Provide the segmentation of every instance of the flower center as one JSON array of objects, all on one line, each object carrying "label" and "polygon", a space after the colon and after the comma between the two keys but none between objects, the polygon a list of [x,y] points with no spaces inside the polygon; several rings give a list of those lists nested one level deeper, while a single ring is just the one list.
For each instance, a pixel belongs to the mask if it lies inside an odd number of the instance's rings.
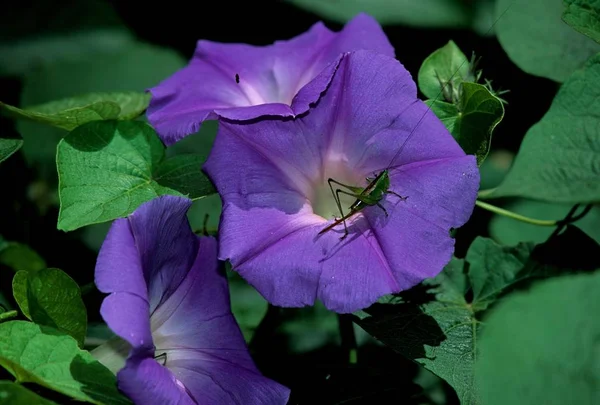
[{"label": "flower center", "polygon": [[[356,201],[356,197],[348,194],[357,194],[343,185],[362,188],[366,186],[364,177],[352,170],[344,160],[326,162],[325,168],[322,178],[314,187],[314,193],[311,201],[313,212],[327,220],[341,217],[341,213],[336,201],[338,197],[344,216],[350,212],[349,207]],[[328,179],[333,179],[329,183]]]},{"label": "flower center", "polygon": [[243,105],[252,106],[274,103],[282,103],[291,106],[294,98],[299,91],[316,76],[315,68],[311,68],[304,70],[299,77],[290,76],[286,67],[276,66],[271,69],[262,73],[258,78],[252,79],[245,79],[244,75],[238,75],[236,78],[237,84],[243,92],[246,99]]}]

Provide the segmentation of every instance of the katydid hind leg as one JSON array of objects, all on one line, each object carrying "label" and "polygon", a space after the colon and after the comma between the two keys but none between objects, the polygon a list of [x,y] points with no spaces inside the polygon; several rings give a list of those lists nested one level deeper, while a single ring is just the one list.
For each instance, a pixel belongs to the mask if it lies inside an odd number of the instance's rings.
[{"label": "katydid hind leg", "polygon": [[336,181],[330,178],[329,180],[328,178],[328,183],[333,197],[335,201],[340,213],[340,217],[343,218],[344,216],[344,214],[341,206],[341,202],[338,195],[334,190],[331,183]]},{"label": "katydid hind leg", "polygon": [[328,178],[328,183],[331,189],[333,190],[331,183],[333,183],[343,187],[355,193],[360,193],[363,189],[364,188],[353,186],[351,186],[340,182],[334,179],[330,178]]}]

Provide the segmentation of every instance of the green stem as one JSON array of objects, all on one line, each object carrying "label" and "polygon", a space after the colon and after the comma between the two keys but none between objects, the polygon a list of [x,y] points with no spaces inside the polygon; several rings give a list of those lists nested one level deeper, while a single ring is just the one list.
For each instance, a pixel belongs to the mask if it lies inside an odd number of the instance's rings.
[{"label": "green stem", "polygon": [[555,220],[541,220],[527,217],[501,208],[481,201],[477,200],[476,205],[482,208],[500,215],[503,215],[507,217],[527,223],[540,226],[557,226],[559,221]]},{"label": "green stem", "polygon": [[11,310],[1,313],[0,314],[0,321],[8,320],[8,319],[16,317],[18,314],[19,313],[15,310]]},{"label": "green stem", "polygon": [[478,198],[485,198],[492,194],[496,189],[497,188],[490,188],[492,189],[480,190],[478,193]]},{"label": "green stem", "polygon": [[94,282],[90,282],[90,283],[85,284],[82,286],[80,286],[81,294],[83,296],[87,295],[88,294],[96,289],[95,283]]},{"label": "green stem", "polygon": [[348,363],[352,365],[357,363],[357,343],[355,335],[353,322],[352,319],[352,315],[348,314],[338,314],[338,320],[341,339],[341,345],[343,350],[347,353]]}]

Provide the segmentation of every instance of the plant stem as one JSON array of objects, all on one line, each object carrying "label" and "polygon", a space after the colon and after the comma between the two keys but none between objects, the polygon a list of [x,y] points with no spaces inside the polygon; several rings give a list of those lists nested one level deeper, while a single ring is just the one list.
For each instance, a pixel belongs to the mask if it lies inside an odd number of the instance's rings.
[{"label": "plant stem", "polygon": [[557,226],[559,221],[555,220],[543,220],[531,218],[521,215],[481,201],[477,200],[476,205],[482,208],[495,213],[517,220],[527,223],[540,226]]},{"label": "plant stem", "polygon": [[18,314],[19,313],[15,310],[12,310],[1,313],[0,314],[0,321],[6,320],[16,317]]},{"label": "plant stem", "polygon": [[491,194],[497,189],[495,188],[490,188],[492,189],[480,190],[478,193],[478,198],[485,198],[489,196]]},{"label": "plant stem", "polygon": [[351,314],[338,314],[338,319],[341,341],[341,346],[343,350],[347,353],[348,363],[352,365],[357,363],[357,343],[354,330],[354,327]]},{"label": "plant stem", "polygon": [[81,294],[83,296],[87,295],[88,294],[96,289],[95,283],[93,281],[82,286],[80,286]]}]

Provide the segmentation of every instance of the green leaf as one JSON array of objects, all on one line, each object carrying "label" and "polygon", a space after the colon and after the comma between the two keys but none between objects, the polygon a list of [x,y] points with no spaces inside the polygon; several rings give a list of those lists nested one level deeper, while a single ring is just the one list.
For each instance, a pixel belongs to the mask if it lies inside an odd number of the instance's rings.
[{"label": "green leaf", "polygon": [[435,51],[424,60],[418,72],[418,85],[421,92],[430,99],[452,101],[452,97],[447,97],[443,94],[440,94],[444,85],[446,87],[444,93],[452,94],[454,90],[458,90],[458,87],[461,82],[469,79],[470,71],[470,67],[468,60],[464,54],[453,41],[449,41],[445,46]]},{"label": "green leaf", "polygon": [[[83,60],[89,57],[93,57],[100,52],[105,53],[113,52],[135,43],[135,38],[130,32],[123,28],[99,28],[76,31],[70,27],[69,32],[64,34],[50,33],[45,35],[21,37],[13,41],[0,42],[0,54],[4,56],[0,61],[0,75],[6,75],[23,76],[31,73],[50,64],[66,60]],[[84,7],[91,6],[89,0]],[[70,4],[72,9],[78,5]],[[87,13],[91,10],[83,10]]]},{"label": "green leaf", "polygon": [[[21,97],[21,105],[32,106],[93,92],[111,93],[116,92],[143,92],[186,65],[186,60],[173,50],[130,40],[107,48],[100,47],[96,52],[88,52],[85,58],[69,58],[54,60],[25,75]],[[65,136],[64,130],[27,120],[19,120],[16,125],[25,142],[22,151],[29,165],[35,166],[44,178],[54,183],[56,179],[56,150],[58,142]]]},{"label": "green leaf", "polygon": [[320,302],[316,302],[314,306],[297,309],[291,309],[286,311],[288,317],[280,328],[281,332],[286,336],[289,351],[295,353],[306,353],[323,347],[329,345],[339,345],[339,326],[336,314],[330,311]]},{"label": "green leaf", "polygon": [[[167,148],[166,153],[167,159],[170,159],[181,154],[193,154],[201,156],[208,156],[216,136],[218,125],[218,121],[205,121],[202,125],[200,131],[185,138]],[[221,201],[219,196],[216,192],[203,198],[198,199],[194,201],[188,213],[192,229],[201,231],[203,229],[205,214],[209,215],[207,226],[208,230],[213,230],[217,229],[221,211]],[[111,223],[101,223],[88,226],[82,229],[82,240],[88,247],[98,252],[103,242],[110,227]],[[203,174],[196,173],[195,176],[199,176]]]},{"label": "green leaf", "polygon": [[231,300],[231,309],[247,343],[250,341],[254,333],[267,311],[268,303],[259,293],[236,273],[230,272],[228,275]]},{"label": "green leaf", "polygon": [[550,279],[533,286],[530,291],[510,294],[484,320],[486,325],[480,340],[480,357],[476,364],[477,381],[484,405],[522,405],[537,404],[558,405],[567,404],[590,405],[600,403],[600,340],[600,326],[597,315],[600,311],[600,301],[598,293],[600,286],[600,271],[595,273]]},{"label": "green leaf", "polygon": [[563,0],[564,6],[566,7],[561,18],[573,28],[579,32],[591,38],[600,43],[600,1],[596,0]]},{"label": "green leaf", "polygon": [[501,150],[492,150],[480,167],[481,182],[480,183],[480,190],[489,189],[498,186],[503,180],[510,168],[514,159],[514,153],[509,151],[500,149]]},{"label": "green leaf", "polygon": [[563,6],[560,0],[498,0],[496,4],[496,30],[498,39],[503,48],[514,63],[527,73],[548,78],[561,83],[568,78],[571,73],[582,66],[588,58],[600,51],[600,45],[589,38],[573,30],[561,20]]},{"label": "green leaf", "polygon": [[187,155],[180,155],[169,158],[162,162],[154,173],[155,179],[159,184],[165,187],[176,190],[194,199],[216,193],[216,190],[210,180],[201,172],[201,167],[206,158],[200,155],[189,154]]},{"label": "green leaf", "polygon": [[118,119],[123,120],[133,119],[140,115],[147,107],[150,99],[150,94],[134,92],[122,92],[120,93],[90,93],[76,97],[63,99],[24,109],[17,108],[0,102],[0,106],[10,112],[18,118],[28,119],[67,130],[69,131],[87,122],[98,120]]},{"label": "green leaf", "polygon": [[13,154],[20,149],[23,144],[23,140],[19,134],[15,133],[6,134],[6,133],[0,135],[0,163],[7,159]]},{"label": "green leaf", "polygon": [[[168,194],[181,196],[188,193],[197,198],[204,192],[214,192],[214,188],[206,186],[199,174],[190,173],[194,168],[198,160],[194,160],[194,165],[190,164],[191,158],[165,160],[165,148],[153,129],[147,123],[132,121],[95,121],[78,127],[59,143],[57,154],[57,165],[59,176],[59,196],[61,205],[58,222],[58,229],[70,231],[86,225],[108,221],[130,214],[141,204],[158,196]],[[175,165],[182,164],[181,168]]]},{"label": "green leaf", "polygon": [[[519,221],[500,215],[495,215],[490,222],[490,234],[497,242],[507,245],[513,245],[523,241],[529,241],[537,243],[545,242],[555,229],[554,227],[537,226]],[[508,210],[519,214],[538,219],[559,220],[566,216],[572,206],[567,204],[554,204],[531,200],[519,199],[502,207]],[[600,243],[600,206],[594,206],[590,212],[584,217],[573,224],[578,227],[599,243]]]},{"label": "green leaf", "polygon": [[58,269],[50,268],[31,273],[23,270],[16,273],[12,283],[14,296],[23,314],[32,321],[38,324],[55,328],[72,336],[82,348],[86,334],[87,322],[86,308],[83,302],[80,289],[76,282],[64,272]]},{"label": "green leaf", "polygon": [[422,0],[418,1],[408,0],[345,0],[342,5],[335,1],[311,0],[286,0],[299,7],[310,11],[322,17],[341,23],[345,23],[361,11],[372,16],[382,24],[405,24],[418,27],[468,27],[471,23],[471,18],[468,7],[460,2],[452,0]]},{"label": "green leaf", "polygon": [[[423,285],[400,296],[388,296],[358,314],[357,323],[375,338],[423,366],[449,383],[456,391],[462,404],[479,404],[474,385],[474,363],[477,357],[477,344],[479,328],[478,314],[489,306],[503,290],[517,280],[517,276],[523,270],[533,248],[533,244],[522,244],[515,247],[502,247],[490,240],[479,237],[472,243],[465,260],[454,258],[437,277],[425,281]],[[472,290],[473,299],[467,302],[466,296]]]},{"label": "green leaf", "polygon": [[9,381],[4,381],[0,381],[0,403],[4,404],[23,405],[58,405],[52,401],[39,396],[22,385]]},{"label": "green leaf", "polygon": [[130,402],[117,391],[115,375],[97,361],[86,351],[80,350],[77,346],[77,342],[71,337],[63,334],[52,328],[23,321],[11,321],[0,324],[0,365],[13,375],[19,383],[35,383],[81,401],[89,402],[100,405],[107,404],[130,404]]},{"label": "green leaf", "polygon": [[442,101],[427,100],[427,103],[444,124],[465,152],[465,153],[477,156],[478,165],[482,164],[489,152],[491,143],[492,133],[504,116],[504,108],[502,102],[490,92],[485,86],[476,83],[461,82],[459,106]]},{"label": "green leaf", "polygon": [[0,245],[0,263],[12,268],[14,271],[25,270],[30,272],[34,272],[43,269],[47,267],[45,261],[32,249],[28,246],[17,242],[8,242]]},{"label": "green leaf", "polygon": [[583,69],[576,71],[562,86],[545,116],[527,132],[511,169],[500,186],[487,196],[492,197],[517,196],[557,203],[584,203],[600,201],[600,117],[597,112],[600,104],[600,54],[590,59]]}]

